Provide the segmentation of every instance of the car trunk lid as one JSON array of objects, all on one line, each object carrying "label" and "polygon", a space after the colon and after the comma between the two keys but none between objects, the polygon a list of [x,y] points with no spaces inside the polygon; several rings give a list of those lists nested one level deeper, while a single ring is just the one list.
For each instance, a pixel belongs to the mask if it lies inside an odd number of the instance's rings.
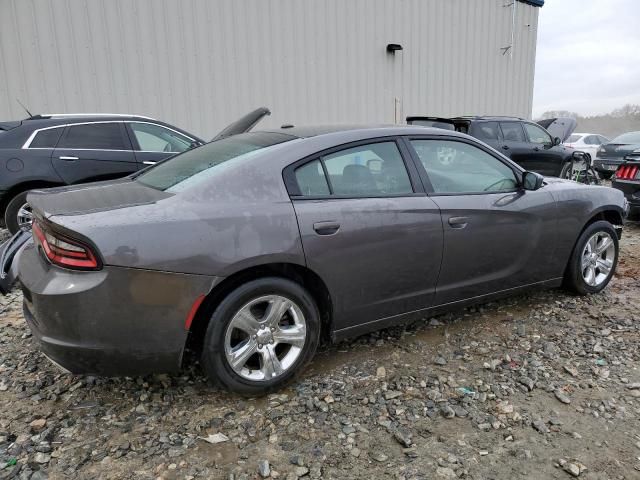
[{"label": "car trunk lid", "polygon": [[71,216],[120,209],[133,206],[151,204],[168,197],[172,197],[172,194],[145,186],[128,178],[117,180],[54,188],[45,190],[32,190],[28,196],[28,201],[36,215],[46,218],[54,216]]}]

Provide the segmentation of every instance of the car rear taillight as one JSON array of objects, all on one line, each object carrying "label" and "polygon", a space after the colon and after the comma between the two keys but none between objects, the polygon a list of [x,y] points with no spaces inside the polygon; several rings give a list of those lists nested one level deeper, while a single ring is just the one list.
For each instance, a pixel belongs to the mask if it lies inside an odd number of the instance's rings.
[{"label": "car rear taillight", "polygon": [[617,179],[621,179],[628,180],[635,179],[637,175],[640,170],[639,166],[635,165],[621,165],[617,170],[615,175]]},{"label": "car rear taillight", "polygon": [[34,222],[32,228],[34,235],[38,240],[46,257],[54,264],[66,268],[82,270],[96,270],[100,268],[97,258],[89,247],[76,240],[68,238],[50,230],[38,222]]}]

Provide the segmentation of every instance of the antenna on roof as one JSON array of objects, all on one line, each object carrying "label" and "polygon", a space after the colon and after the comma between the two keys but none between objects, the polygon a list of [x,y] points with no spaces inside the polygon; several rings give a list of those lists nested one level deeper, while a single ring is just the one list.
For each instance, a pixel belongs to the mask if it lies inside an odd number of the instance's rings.
[{"label": "antenna on roof", "polygon": [[33,117],[33,115],[31,113],[23,103],[17,98],[16,99],[16,100],[20,105],[26,112],[29,116],[29,117]]}]

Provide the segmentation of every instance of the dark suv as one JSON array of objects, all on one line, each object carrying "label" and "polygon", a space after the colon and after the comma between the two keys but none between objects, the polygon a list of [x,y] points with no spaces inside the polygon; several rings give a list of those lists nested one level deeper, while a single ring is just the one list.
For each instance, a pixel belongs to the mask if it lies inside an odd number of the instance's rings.
[{"label": "dark suv", "polygon": [[546,176],[566,177],[570,174],[574,150],[560,144],[569,137],[575,128],[576,124],[575,120],[568,118],[558,118],[540,121],[539,124],[518,117],[477,116],[446,118],[415,116],[411,116],[407,118],[407,123],[458,131],[475,137],[507,156],[527,170],[536,172]]},{"label": "dark suv", "polygon": [[141,116],[108,114],[52,114],[48,115],[37,115],[21,121],[0,123],[0,215],[6,227],[13,233],[20,229],[29,227],[31,222],[30,208],[26,201],[26,193],[30,189],[65,185],[123,177],[175,154],[206,143],[197,137],[178,128],[150,118]]}]

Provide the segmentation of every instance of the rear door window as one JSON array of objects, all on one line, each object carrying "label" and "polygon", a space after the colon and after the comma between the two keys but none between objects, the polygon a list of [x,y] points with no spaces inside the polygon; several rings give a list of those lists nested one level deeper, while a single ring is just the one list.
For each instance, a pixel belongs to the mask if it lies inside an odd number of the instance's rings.
[{"label": "rear door window", "polygon": [[500,126],[504,140],[512,142],[526,142],[523,130],[521,124],[516,122],[500,122]]},{"label": "rear door window", "polygon": [[391,141],[358,146],[321,157],[326,169],[333,194],[349,196],[381,196],[413,193],[410,179],[399,150],[395,142]]},{"label": "rear door window", "polygon": [[29,148],[55,148],[65,127],[58,127],[56,128],[51,128],[39,131],[35,136],[29,145]]},{"label": "rear door window", "polygon": [[126,138],[122,122],[110,122],[108,123],[96,123],[72,125],[68,127],[66,132],[56,148],[79,149],[102,150],[131,150],[130,144]]},{"label": "rear door window", "polygon": [[496,122],[480,122],[474,126],[474,131],[475,135],[478,139],[485,140],[499,140],[498,123]]},{"label": "rear door window", "polygon": [[381,197],[413,194],[414,192],[404,161],[395,141],[385,141],[348,148],[334,153],[324,155],[295,169],[294,175],[298,188],[296,195],[310,196],[335,195],[345,197]]},{"label": "rear door window", "polygon": [[301,195],[306,196],[316,196],[329,195],[330,192],[322,164],[319,160],[315,160],[300,167],[295,170],[295,175]]}]

